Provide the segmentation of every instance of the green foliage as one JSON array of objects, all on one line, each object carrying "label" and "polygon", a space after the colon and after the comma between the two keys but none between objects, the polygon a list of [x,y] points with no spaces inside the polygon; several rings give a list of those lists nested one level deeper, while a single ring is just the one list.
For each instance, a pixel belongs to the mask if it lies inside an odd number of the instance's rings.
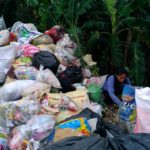
[{"label": "green foliage", "polygon": [[[94,60],[98,62],[98,65],[100,70],[100,74],[110,73],[116,66],[124,65],[128,67],[130,71],[132,79],[136,85],[140,85],[144,84],[143,81],[147,83],[150,82],[149,77],[150,75],[148,69],[150,68],[150,64],[144,61],[149,61],[150,39],[149,37],[150,33],[150,16],[149,14],[150,0],[93,0],[26,0],[15,0],[13,1],[9,0],[4,1],[0,11],[1,14],[5,13],[3,18],[6,16],[6,23],[8,22],[11,24],[15,19],[24,22],[33,22],[37,26],[39,30],[43,32],[51,27],[56,24],[62,25],[65,27],[66,31],[70,33],[72,39],[76,41],[78,45],[78,49],[76,52],[76,56],[81,57],[86,53],[91,53]],[[12,1],[17,9],[11,9]],[[12,14],[10,19],[8,14]],[[146,69],[144,64],[147,64]]]}]

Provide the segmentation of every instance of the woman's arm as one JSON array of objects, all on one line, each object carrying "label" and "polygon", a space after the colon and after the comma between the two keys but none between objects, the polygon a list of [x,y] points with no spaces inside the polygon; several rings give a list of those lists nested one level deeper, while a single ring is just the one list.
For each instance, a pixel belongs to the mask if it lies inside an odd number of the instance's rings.
[{"label": "woman's arm", "polygon": [[107,86],[108,90],[107,88],[109,95],[115,104],[116,103],[118,105],[122,104],[121,103],[121,102],[117,96],[115,95],[114,84],[114,76],[110,76],[107,80]]}]

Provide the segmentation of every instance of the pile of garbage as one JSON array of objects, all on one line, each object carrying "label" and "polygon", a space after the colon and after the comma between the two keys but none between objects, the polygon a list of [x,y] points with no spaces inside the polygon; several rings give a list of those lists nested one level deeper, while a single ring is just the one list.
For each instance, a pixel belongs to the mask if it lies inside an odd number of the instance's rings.
[{"label": "pile of garbage", "polygon": [[[103,120],[102,112],[104,109],[102,108],[103,100],[101,96],[101,88],[105,80],[106,76],[100,77],[94,77],[90,69],[97,63],[92,61],[91,55],[87,54],[82,59],[86,65],[82,66],[80,59],[75,57],[75,53],[77,48],[77,44],[71,40],[70,36],[65,31],[63,27],[56,25],[43,33],[39,32],[33,24],[25,24],[21,22],[16,22],[10,29],[0,30],[0,82],[1,86],[0,91],[0,150],[36,150],[40,149],[47,150],[63,150],[96,149],[133,149],[133,143],[135,148],[142,149],[146,148],[150,150],[149,139],[150,135],[140,134],[126,134],[118,127]],[[121,110],[119,114],[123,114]],[[140,143],[142,137],[143,142]]]}]

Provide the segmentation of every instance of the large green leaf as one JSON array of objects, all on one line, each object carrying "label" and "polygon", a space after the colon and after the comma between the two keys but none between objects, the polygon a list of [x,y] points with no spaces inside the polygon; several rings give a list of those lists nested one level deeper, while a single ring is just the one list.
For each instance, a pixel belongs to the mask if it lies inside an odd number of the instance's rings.
[{"label": "large green leaf", "polygon": [[104,0],[105,4],[110,16],[112,25],[112,33],[115,33],[116,27],[116,17],[117,9],[115,8],[116,6],[117,0],[105,0],[105,2]]}]

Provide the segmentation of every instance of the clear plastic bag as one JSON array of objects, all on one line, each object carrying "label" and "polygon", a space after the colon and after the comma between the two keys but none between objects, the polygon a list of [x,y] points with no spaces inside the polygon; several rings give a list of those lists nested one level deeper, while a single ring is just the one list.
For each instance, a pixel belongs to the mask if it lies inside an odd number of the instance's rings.
[{"label": "clear plastic bag", "polygon": [[28,87],[22,92],[22,96],[25,97],[25,96],[34,95],[35,97],[39,97],[41,93],[45,92],[49,92],[51,88],[50,85],[49,85],[45,83],[39,82],[37,82],[35,83],[29,87]]},{"label": "clear plastic bag", "polygon": [[38,81],[46,83],[52,86],[53,87],[57,88],[61,88],[60,82],[59,81],[52,71],[48,69],[43,70],[44,67],[42,66],[40,66],[40,69],[38,73],[37,74],[37,79],[36,77],[37,81]]},{"label": "clear plastic bag", "polygon": [[29,97],[25,97],[24,99],[18,101],[10,102],[6,102],[2,104],[0,104],[0,112],[1,116],[0,121],[0,126],[4,127],[5,128],[11,128],[17,125],[19,125],[27,122],[33,115],[38,113],[40,109],[40,107],[37,101],[31,99],[31,101]]},{"label": "clear plastic bag", "polygon": [[36,115],[32,117],[26,125],[22,125],[17,127],[13,129],[11,133],[12,133],[12,139],[10,136],[9,148],[12,150],[21,148],[19,149],[21,149],[24,144],[25,143],[26,143],[25,147],[27,147],[27,143],[32,139],[36,141],[38,141],[42,140],[48,136],[51,131],[54,127],[55,125],[55,121],[53,117],[49,115]]},{"label": "clear plastic bag", "polygon": [[0,83],[3,83],[5,79],[7,73],[11,67],[14,60],[15,60],[16,54],[16,47],[11,45],[7,46],[0,47]]},{"label": "clear plastic bag", "polygon": [[10,101],[16,100],[20,98],[23,91],[23,90],[32,85],[37,81],[29,80],[17,80],[15,81],[14,81],[5,85],[1,88],[0,89],[0,103]]}]

